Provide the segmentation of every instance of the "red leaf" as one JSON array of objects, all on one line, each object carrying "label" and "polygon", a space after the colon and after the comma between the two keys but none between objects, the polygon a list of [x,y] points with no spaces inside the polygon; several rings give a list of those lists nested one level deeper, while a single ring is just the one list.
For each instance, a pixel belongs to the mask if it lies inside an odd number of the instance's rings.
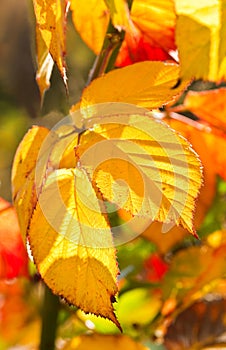
[{"label": "red leaf", "polygon": [[7,279],[14,278],[20,276],[28,276],[28,259],[26,251],[20,233],[18,222],[15,210],[10,203],[1,198],[0,199],[0,279]]}]

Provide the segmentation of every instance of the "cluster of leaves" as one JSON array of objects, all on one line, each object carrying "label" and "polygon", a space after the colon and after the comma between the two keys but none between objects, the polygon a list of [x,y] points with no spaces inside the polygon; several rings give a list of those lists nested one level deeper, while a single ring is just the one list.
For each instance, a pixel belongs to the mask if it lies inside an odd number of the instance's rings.
[{"label": "cluster of leaves", "polygon": [[[42,98],[49,85],[52,69],[55,62],[66,86],[65,40],[67,15],[70,8],[75,27],[87,45],[98,55],[89,78],[89,84],[83,91],[80,101],[70,111],[72,118],[81,109],[83,118],[70,127],[51,130],[36,126],[28,131],[17,150],[12,171],[13,198],[24,243],[28,242],[38,272],[51,290],[79,309],[73,310],[62,307],[58,338],[71,340],[58,346],[65,349],[103,348],[108,341],[108,348],[146,349],[155,347],[149,342],[155,338],[168,349],[199,348],[224,341],[225,323],[222,312],[225,308],[226,237],[224,230],[224,219],[220,219],[217,227],[208,228],[208,222],[215,219],[212,213],[206,215],[214,200],[219,200],[220,194],[215,195],[226,179],[225,166],[225,102],[226,91],[222,83],[226,73],[226,43],[224,39],[226,8],[226,2],[174,0],[161,1],[147,0],[70,1],[33,1],[36,18],[37,57],[38,63],[37,80]],[[27,263],[14,218],[9,227],[3,229],[4,236],[16,235],[13,246],[4,237],[1,252],[0,277],[9,278],[27,275]],[[143,230],[141,236],[117,249],[117,263],[111,228],[118,222],[127,222],[130,232],[138,231],[146,218],[155,221]],[[108,142],[116,139],[115,150],[123,159],[109,159],[96,167],[84,155],[95,146],[96,165],[103,150],[102,142]],[[146,108],[152,112],[137,109],[115,112],[113,107],[109,107],[107,116],[94,108],[98,103],[127,103]],[[111,187],[118,178],[127,183],[129,196],[123,204]],[[141,176],[152,180],[155,190],[163,196],[157,207],[151,192],[144,193]],[[102,209],[99,200],[113,204],[117,209],[116,219],[111,220]],[[194,81],[186,92],[191,78],[214,81],[213,89],[205,91],[205,83]],[[4,206],[0,219],[15,210],[3,201]],[[197,231],[205,236],[202,243],[188,236],[188,232],[195,236]],[[162,234],[165,225],[172,223],[167,234]],[[61,197],[63,208],[52,198]],[[8,295],[4,283],[0,295]],[[205,326],[197,328],[196,323],[206,321]],[[21,289],[15,293],[20,300],[23,293]],[[135,216],[139,220],[134,227],[131,223]],[[190,323],[188,328],[179,327],[186,322]],[[0,336],[8,340],[4,330]],[[203,165],[203,187],[201,165],[199,156]],[[2,309],[7,308],[7,297]],[[120,328],[126,335],[118,334]],[[118,262],[121,273],[118,277]],[[212,323],[219,325],[216,330]],[[118,301],[113,308],[116,296]]]}]

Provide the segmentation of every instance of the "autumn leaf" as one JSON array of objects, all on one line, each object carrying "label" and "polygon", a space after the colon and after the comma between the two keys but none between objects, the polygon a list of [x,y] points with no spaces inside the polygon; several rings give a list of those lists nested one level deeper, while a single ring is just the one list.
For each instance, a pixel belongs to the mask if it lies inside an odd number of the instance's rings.
[{"label": "autumn leaf", "polygon": [[[147,0],[135,0],[132,5],[131,14],[131,20],[127,28],[125,38],[116,61],[116,66],[125,66],[136,62],[148,60],[156,61],[173,60],[171,56],[171,52],[176,49],[174,35],[176,20],[176,16],[174,6],[174,1],[170,0],[165,1]],[[165,21],[161,21],[163,17]]]},{"label": "autumn leaf", "polygon": [[[117,291],[116,278],[118,272],[112,240],[110,227],[101,211],[94,191],[85,172],[78,169],[61,169],[49,175],[40,195],[30,222],[28,234],[32,252],[38,270],[44,280],[54,293],[61,295],[70,303],[79,307],[86,312],[90,312],[110,319],[120,328],[119,324],[114,314],[112,302]],[[50,206],[54,197],[54,206]],[[86,192],[82,193],[85,187]]]},{"label": "autumn leaf", "polygon": [[129,11],[127,1],[123,0],[104,0],[110,12],[110,14],[114,27],[118,29],[118,31],[120,31],[124,30],[128,27],[129,23]]},{"label": "autumn leaf", "polygon": [[0,279],[11,279],[20,276],[28,276],[28,259],[27,255],[20,233],[17,217],[15,210],[10,203],[1,198],[0,199]]},{"label": "autumn leaf", "polygon": [[115,27],[119,30],[125,30],[126,33],[124,42],[117,58],[116,65],[121,66],[127,65],[135,62],[147,60],[161,60],[172,59],[169,53],[175,49],[174,35],[176,16],[174,8],[174,2],[171,0],[164,1],[148,0],[134,0],[132,5],[131,14],[129,13],[126,2],[122,0],[109,1],[99,0],[101,1],[91,0],[88,7],[86,2],[73,0],[71,3],[71,7],[74,25],[84,41],[96,54],[100,53],[109,21],[110,16]]},{"label": "autumn leaf", "polygon": [[[117,178],[119,169],[120,178],[128,183],[132,196],[126,203],[125,209],[135,215],[140,214],[148,220],[152,219],[184,226],[194,234],[192,222],[192,213],[201,182],[200,162],[186,141],[163,124],[144,114],[112,114],[108,108],[107,117],[94,115],[89,119],[80,120],[81,128],[67,123],[49,132],[47,128],[35,127],[26,134],[19,147],[14,161],[13,172],[13,190],[16,206],[20,216],[28,209],[27,215],[22,223],[29,242],[36,266],[43,279],[55,294],[61,295],[69,302],[79,307],[86,312],[90,312],[110,319],[120,328],[112,306],[117,291],[116,278],[118,271],[116,259],[113,238],[106,214],[107,210],[104,198],[119,204],[121,193],[123,198],[126,187],[116,183],[115,192],[116,197],[112,198],[111,187],[112,181],[109,175]],[[117,140],[115,146],[103,148],[102,141]],[[130,174],[123,163],[124,159],[131,162]],[[94,175],[94,182],[91,171],[96,161],[99,167]],[[91,151],[91,157],[84,163],[86,150]],[[107,151],[107,156],[102,163],[98,163],[104,154],[103,149]],[[143,192],[142,186],[144,177],[148,184]],[[141,182],[138,167],[142,169]],[[125,155],[129,158],[114,159]],[[62,168],[64,164],[68,169]]]},{"label": "autumn leaf", "polygon": [[95,54],[99,54],[104,40],[105,35],[109,21],[109,10],[108,10],[104,0],[90,0],[87,7],[87,1],[83,0],[81,1],[72,0],[70,3],[70,8],[72,12],[72,17],[75,27],[84,41],[95,53]]},{"label": "autumn leaf", "polygon": [[180,314],[174,323],[170,325],[164,338],[164,343],[168,350],[183,349],[190,349],[194,348],[199,349],[221,349],[225,348],[225,344],[222,343],[221,338],[226,329],[225,324],[226,301],[223,299],[216,299],[216,301],[212,295],[213,300],[201,300],[195,303]]},{"label": "autumn leaf", "polygon": [[64,347],[63,350],[81,350],[94,349],[92,350],[102,349],[106,348],[106,343],[107,345],[108,350],[115,350],[116,347],[119,350],[129,349],[130,350],[147,350],[149,349],[140,343],[136,342],[127,336],[125,335],[114,335],[116,336],[108,335],[104,335],[94,334],[92,335],[83,335],[79,337],[75,338],[72,339],[71,342]]},{"label": "autumn leaf", "polygon": [[126,115],[126,123],[121,116],[102,117],[100,125],[95,119],[95,124],[92,129],[85,132],[80,136],[80,144],[76,149],[76,155],[79,162],[86,168],[93,182],[106,200],[114,203],[119,207],[129,212],[137,217],[138,224],[132,229],[141,233],[148,222],[155,220],[166,223],[180,225],[195,235],[192,222],[192,213],[194,209],[194,205],[201,183],[201,177],[200,162],[185,139],[181,137],[164,124],[144,115]]},{"label": "autumn leaf", "polygon": [[36,37],[37,53],[38,69],[36,78],[39,86],[41,97],[43,97],[44,92],[50,85],[50,78],[53,66],[53,60],[56,64],[66,87],[67,84],[65,56],[66,51],[65,42],[66,25],[67,5],[67,0],[59,1],[61,0],[53,0],[49,1],[45,0],[33,0],[33,2],[36,20]]},{"label": "autumn leaf", "polygon": [[226,74],[226,43],[225,39],[226,27],[226,10],[224,0],[216,2],[209,0],[198,2],[194,0],[188,2],[187,0],[176,0],[175,3],[177,16],[176,31],[176,41],[178,48],[181,67],[181,76],[184,78],[193,78],[215,81],[219,81],[225,78]]},{"label": "autumn leaf", "polygon": [[[114,314],[112,302],[117,291],[116,278],[118,272],[110,227],[99,206],[97,198],[87,176],[81,169],[55,170],[66,161],[68,156],[67,147],[64,142],[67,135],[66,131],[59,129],[58,133],[42,127],[33,127],[25,136],[18,149],[14,162],[12,180],[16,207],[20,217],[24,232],[29,241],[36,265],[45,282],[50,286],[54,293],[62,295],[69,302],[78,306],[86,312],[90,312],[110,318],[120,328],[119,324]],[[73,143],[76,138],[76,133],[71,136],[69,132],[69,141]],[[59,197],[58,186],[60,190],[65,197]],[[89,285],[88,291],[84,294],[84,288]],[[52,199],[55,195],[54,207],[52,207]],[[74,268],[75,273],[71,277],[71,272]],[[84,187],[88,193],[82,193]],[[76,191],[74,194],[74,186],[76,186]],[[64,270],[69,271],[66,275]],[[88,203],[87,207],[83,202]]]},{"label": "autumn leaf", "polygon": [[[83,92],[81,100],[80,107],[82,109],[94,104],[108,102],[121,102],[128,103],[151,109],[157,108],[173,99],[177,95],[183,91],[188,83],[184,83],[175,89],[174,87],[178,80],[179,76],[179,65],[160,62],[141,62],[108,73],[101,77],[94,80]],[[77,104],[72,110],[72,111],[78,108]]]},{"label": "autumn leaf", "polygon": [[12,188],[14,204],[16,209],[19,221],[22,236],[25,243],[26,243],[26,234],[30,219],[34,208],[37,202],[37,189],[35,185],[35,169],[39,152],[44,140],[48,134],[49,130],[43,127],[39,127],[35,126],[27,132],[20,144],[15,155],[12,170]]},{"label": "autumn leaf", "polygon": [[186,95],[183,105],[185,108],[189,110],[202,120],[208,123],[210,126],[218,128],[226,133],[226,107],[225,103],[226,95],[226,88],[222,87],[222,88],[212,90],[202,91],[189,91]]}]

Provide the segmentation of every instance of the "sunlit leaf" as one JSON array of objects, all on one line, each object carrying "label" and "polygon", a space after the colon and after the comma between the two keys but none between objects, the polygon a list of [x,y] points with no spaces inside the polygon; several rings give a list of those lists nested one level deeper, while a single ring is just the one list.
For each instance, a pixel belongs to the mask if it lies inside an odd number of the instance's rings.
[{"label": "sunlit leaf", "polygon": [[163,61],[169,59],[173,60],[170,55],[171,51],[175,50],[174,33],[175,29],[176,17],[174,6],[174,1],[170,0],[159,1],[155,0],[134,0],[131,11],[131,20],[127,28],[125,38],[119,53],[116,63],[119,66],[123,66],[137,62],[147,60],[153,60]]},{"label": "sunlit leaf", "polygon": [[110,0],[102,0],[98,1],[94,0],[90,1],[88,7],[86,1],[79,1],[73,0],[71,3],[71,8],[73,15],[73,21],[75,26],[85,43],[97,54],[99,54],[103,43],[110,16],[115,27],[126,31],[125,39],[116,62],[117,66],[124,66],[135,62],[147,60],[163,60],[170,59],[170,51],[175,49],[174,34],[176,17],[174,7],[174,2],[171,0],[158,1],[154,0],[134,0],[132,6],[131,15],[129,15],[126,1],[120,0],[108,1]]},{"label": "sunlit leaf", "polygon": [[65,55],[66,51],[65,42],[66,25],[67,5],[67,0],[53,0],[49,1],[45,0],[33,0],[36,19],[36,34],[37,56],[38,65],[37,80],[42,98],[45,91],[49,86],[49,82],[53,66],[52,58],[56,64],[63,79],[65,86],[66,84]]},{"label": "sunlit leaf", "polygon": [[127,1],[123,0],[105,0],[105,4],[106,4],[110,11],[110,14],[114,27],[116,27],[119,31],[124,30],[128,27],[129,23],[129,11],[127,3]]},{"label": "sunlit leaf", "polygon": [[181,66],[181,76],[184,78],[189,78],[194,77],[197,79],[201,78],[216,81],[223,79],[226,75],[226,43],[225,39],[226,27],[226,4],[224,0],[215,1],[207,0],[199,2],[194,0],[188,2],[187,0],[176,0],[175,2],[177,15],[176,34],[176,41],[179,51],[179,55]]},{"label": "sunlit leaf", "polygon": [[198,92],[196,91],[189,91],[183,103],[184,106],[198,117],[208,123],[212,126],[219,128],[226,133],[226,107],[225,103],[226,95],[226,89],[225,87],[217,89]]},{"label": "sunlit leaf", "polygon": [[10,203],[9,203],[0,197],[0,279],[7,279],[14,278],[20,276],[28,276],[28,259],[27,255],[20,233],[17,217],[15,210]]},{"label": "sunlit leaf", "polygon": [[63,350],[85,350],[90,349],[97,350],[106,348],[106,345],[108,350],[115,350],[116,348],[119,350],[123,350],[127,349],[132,350],[147,350],[149,349],[140,343],[136,342],[127,336],[125,335],[114,335],[116,336],[108,335],[104,335],[94,334],[92,335],[85,335],[75,338],[72,339],[70,343],[63,348]]},{"label": "sunlit leaf", "polygon": [[118,271],[115,256],[115,250],[112,245],[112,238],[109,225],[101,211],[94,191],[85,172],[78,169],[62,169],[52,173],[48,178],[39,197],[37,205],[30,222],[28,235],[34,260],[42,277],[53,292],[62,296],[70,303],[76,305],[86,312],[90,312],[108,318],[120,327],[113,310],[112,301],[117,291],[116,278]]},{"label": "sunlit leaf", "polygon": [[72,16],[73,22],[77,30],[80,34],[82,38],[89,47],[98,55],[100,51],[103,43],[109,20],[109,11],[104,1],[105,0],[89,0],[89,3],[85,0],[72,0],[70,3],[70,8],[72,12]]},{"label": "sunlit leaf", "polygon": [[27,229],[32,213],[37,201],[37,189],[34,182],[35,178],[35,168],[38,156],[39,151],[44,140],[48,134],[49,130],[43,127],[34,127],[30,129],[24,137],[17,150],[14,160],[12,171],[12,189],[15,208],[16,208],[20,225],[21,233],[25,242],[26,242],[26,233]]},{"label": "sunlit leaf", "polygon": [[141,62],[108,73],[101,77],[96,79],[83,91],[80,107],[84,108],[93,104],[108,102],[120,102],[129,103],[152,109],[160,107],[168,102],[185,89],[187,84],[184,83],[173,89],[178,80],[179,74],[179,67],[175,64],[169,64],[161,62]]},{"label": "sunlit leaf", "polygon": [[136,223],[130,223],[132,229],[142,232],[147,222],[144,218],[150,223],[154,220],[165,223],[170,228],[175,225],[180,225],[195,235],[192,221],[195,199],[198,194],[201,183],[200,161],[190,147],[189,143],[164,124],[144,115],[127,115],[127,124],[118,116],[111,116],[111,118],[101,119],[102,124],[97,124],[91,129],[80,135],[80,144],[76,149],[76,155],[80,163],[88,169],[93,182],[98,188],[106,200],[114,203],[121,208],[136,216]]}]

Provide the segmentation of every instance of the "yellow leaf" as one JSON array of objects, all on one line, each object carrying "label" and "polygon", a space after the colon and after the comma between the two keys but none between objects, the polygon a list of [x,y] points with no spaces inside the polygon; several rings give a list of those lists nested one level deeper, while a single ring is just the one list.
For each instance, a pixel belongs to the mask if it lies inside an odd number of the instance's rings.
[{"label": "yellow leaf", "polygon": [[160,62],[151,62],[147,61],[134,64],[130,66],[112,71],[99,78],[95,79],[83,92],[80,107],[84,108],[93,104],[108,102],[121,102],[134,104],[143,107],[151,109],[157,108],[168,102],[185,89],[188,82],[182,84],[178,87],[174,89],[179,77],[179,65]]},{"label": "yellow leaf", "polygon": [[218,81],[226,77],[226,43],[225,39],[226,29],[226,1],[224,0],[215,1],[209,0],[197,1],[175,0],[177,17],[176,32],[176,41],[179,51],[179,55],[181,66],[181,76],[184,78],[190,78],[192,77],[206,79],[214,81]]},{"label": "yellow leaf", "polygon": [[19,221],[20,225],[21,231],[24,241],[26,241],[26,232],[29,222],[32,213],[37,201],[37,196],[35,184],[34,182],[35,178],[35,168],[38,156],[39,151],[44,140],[48,134],[49,130],[43,127],[39,127],[35,126],[27,132],[20,144],[15,155],[12,170],[12,189],[14,204],[17,211]]},{"label": "yellow leaf", "polygon": [[129,26],[129,11],[127,1],[123,0],[105,0],[105,2],[110,11],[110,13],[113,25],[119,30],[119,31],[124,30]]},{"label": "yellow leaf", "polygon": [[72,16],[73,22],[77,30],[80,34],[82,38],[89,47],[98,55],[100,51],[103,43],[109,20],[109,12],[104,1],[105,0],[89,0],[89,3],[85,0],[71,0],[70,8],[72,12]]},{"label": "yellow leaf", "polygon": [[67,5],[67,0],[53,0],[49,1],[45,0],[33,0],[36,19],[36,33],[37,55],[38,64],[37,81],[39,85],[40,92],[42,98],[44,92],[49,86],[49,81],[51,73],[53,67],[53,63],[49,55],[49,53],[56,64],[63,79],[65,86],[66,84],[65,56],[66,50],[65,41]]},{"label": "yellow leaf", "polygon": [[117,59],[117,65],[125,65],[124,62],[132,60],[132,64],[137,61],[143,61],[146,59],[157,60],[165,60],[170,58],[169,53],[170,50],[175,50],[174,34],[175,28],[176,17],[173,0],[134,0],[132,6],[130,15],[127,6],[126,1],[122,0],[92,0],[88,3],[84,0],[80,1],[72,0],[71,7],[74,25],[84,41],[96,54],[100,53],[109,22],[110,16],[115,27],[126,31],[125,39]]},{"label": "yellow leaf", "polygon": [[48,177],[40,195],[37,204],[30,222],[28,235],[32,253],[37,267],[43,279],[53,292],[63,297],[70,303],[79,307],[84,311],[93,313],[110,319],[120,328],[112,306],[112,301],[117,292],[116,279],[118,271],[110,227],[101,211],[98,200],[85,171],[78,169],[62,169],[54,171]]},{"label": "yellow leaf", "polygon": [[133,350],[148,350],[148,348],[141,344],[136,342],[127,336],[125,335],[104,335],[94,334],[92,335],[83,335],[79,337],[73,338],[69,344],[68,343],[64,349],[65,350],[85,350],[89,349],[96,350],[104,349],[113,350],[117,349],[118,350],[126,350],[124,349]]},{"label": "yellow leaf", "polygon": [[80,144],[76,149],[76,156],[81,165],[86,168],[94,184],[108,201],[115,203],[118,207],[128,211],[137,218],[138,226],[135,222],[130,224],[135,232],[142,232],[153,219],[165,223],[167,230],[176,224],[184,227],[191,233],[196,234],[192,223],[195,203],[201,184],[201,174],[200,161],[188,142],[177,134],[164,123],[155,120],[149,116],[136,113],[125,116],[119,115],[108,117],[101,117],[99,124],[96,119],[93,128],[80,135]]}]

